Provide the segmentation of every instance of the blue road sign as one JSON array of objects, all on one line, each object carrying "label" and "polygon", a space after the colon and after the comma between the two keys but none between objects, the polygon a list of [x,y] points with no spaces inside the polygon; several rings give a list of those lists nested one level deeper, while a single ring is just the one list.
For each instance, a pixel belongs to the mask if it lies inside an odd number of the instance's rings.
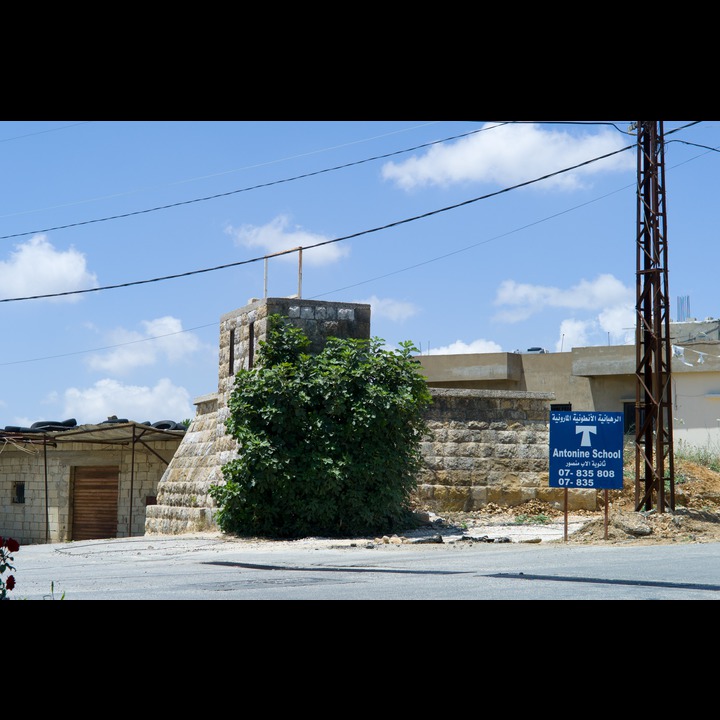
[{"label": "blue road sign", "polygon": [[624,415],[620,412],[590,412],[550,411],[549,469],[549,487],[600,489],[623,489],[623,435]]}]

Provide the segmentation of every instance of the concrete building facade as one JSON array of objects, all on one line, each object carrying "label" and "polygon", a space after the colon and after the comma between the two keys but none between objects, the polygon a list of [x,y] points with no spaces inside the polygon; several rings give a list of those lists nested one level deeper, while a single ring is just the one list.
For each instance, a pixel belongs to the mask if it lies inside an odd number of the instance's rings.
[{"label": "concrete building facade", "polygon": [[[636,396],[636,354],[634,345],[573,347],[569,352],[529,353],[494,353],[439,355],[422,355],[419,359],[430,387],[521,391],[551,393],[554,397],[549,409],[565,410],[623,412],[625,416],[625,432],[634,432]],[[690,448],[720,452],[720,342],[717,338],[719,322],[710,319],[700,322],[671,323],[672,356],[671,363],[672,381],[673,431],[675,449]]]}]

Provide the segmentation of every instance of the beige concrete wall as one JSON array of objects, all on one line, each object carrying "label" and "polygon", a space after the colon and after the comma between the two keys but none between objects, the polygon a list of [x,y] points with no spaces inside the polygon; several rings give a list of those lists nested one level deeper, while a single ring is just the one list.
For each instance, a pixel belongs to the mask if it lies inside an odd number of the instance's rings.
[{"label": "beige concrete wall", "polygon": [[417,357],[421,361],[423,374],[431,380],[430,386],[441,387],[454,387],[484,389],[483,386],[489,385],[488,389],[524,389],[519,384],[523,382],[522,355],[508,353],[485,353],[483,354],[425,355]]},{"label": "beige concrete wall", "polygon": [[575,376],[572,372],[573,353],[562,353],[533,354],[511,353],[491,353],[417,356],[429,387],[522,391],[551,393],[555,396],[552,402],[571,403],[575,409],[594,410],[591,384],[588,378]]},{"label": "beige concrete wall", "polygon": [[674,423],[673,428],[675,445],[681,449],[693,448],[714,453],[720,457],[720,373],[701,372],[699,368],[693,369],[688,368],[683,372],[673,373],[673,413]]}]

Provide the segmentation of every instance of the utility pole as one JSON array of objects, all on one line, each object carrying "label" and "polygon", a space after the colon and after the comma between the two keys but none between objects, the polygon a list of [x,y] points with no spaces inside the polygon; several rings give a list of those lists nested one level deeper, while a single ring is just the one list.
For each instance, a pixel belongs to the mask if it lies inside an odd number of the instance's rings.
[{"label": "utility pole", "polygon": [[668,283],[667,219],[665,204],[665,179],[663,121],[638,121],[634,127],[637,131],[637,242],[636,299],[635,506],[636,511],[656,508],[661,514],[667,508],[675,510],[670,325]]}]

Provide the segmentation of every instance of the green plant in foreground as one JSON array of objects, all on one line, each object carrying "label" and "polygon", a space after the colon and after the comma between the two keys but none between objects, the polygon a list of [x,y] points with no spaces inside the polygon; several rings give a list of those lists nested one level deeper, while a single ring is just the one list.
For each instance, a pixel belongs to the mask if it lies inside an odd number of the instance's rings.
[{"label": "green plant in foreground", "polygon": [[397,351],[385,350],[379,337],[367,340],[330,337],[317,355],[307,353],[310,342],[302,331],[277,314],[269,317],[267,340],[260,342],[255,368],[236,373],[225,429],[238,442],[238,457],[222,467],[224,481],[208,489],[219,508],[215,517],[223,532],[270,537],[357,536],[386,533],[411,526],[410,496],[416,488],[416,474],[422,466],[419,441],[427,431],[423,412],[432,400],[424,377],[418,372],[420,363],[412,357],[418,350],[408,341]]},{"label": "green plant in foreground", "polygon": [[13,564],[14,560],[13,553],[18,551],[20,546],[18,542],[12,538],[6,538],[0,537],[0,600],[4,600],[11,599],[7,596],[7,592],[13,590],[15,586],[15,577],[11,574],[4,578],[3,576],[7,570],[16,570]]},{"label": "green plant in foreground", "polygon": [[720,448],[716,446],[712,448],[709,444],[703,447],[689,445],[680,440],[677,449],[674,454],[676,460],[685,460],[696,463],[716,472],[720,472]]},{"label": "green plant in foreground", "polygon": [[[54,587],[54,583],[55,582],[51,581],[51,585],[50,594],[48,595],[43,596],[43,599],[46,599],[55,600]],[[64,600],[65,598],[65,593],[64,590],[62,594],[58,599],[60,600]]]},{"label": "green plant in foreground", "polygon": [[532,516],[525,514],[521,514],[516,516],[514,520],[514,524],[521,525],[528,524],[543,525],[549,523],[551,519],[546,515],[541,513],[536,515]]}]

